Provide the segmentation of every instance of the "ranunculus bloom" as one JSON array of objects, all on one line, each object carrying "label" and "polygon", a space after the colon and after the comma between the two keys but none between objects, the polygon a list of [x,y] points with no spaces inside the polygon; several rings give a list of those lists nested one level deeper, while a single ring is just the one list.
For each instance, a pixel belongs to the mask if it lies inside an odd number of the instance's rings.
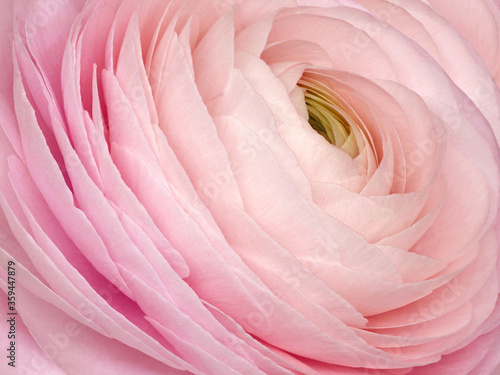
[{"label": "ranunculus bloom", "polygon": [[[500,7],[496,0],[296,0],[1,0],[0,139],[0,201],[2,314],[3,372],[13,363],[20,374],[280,374],[483,375],[499,372],[500,334],[499,269]],[[14,351],[8,338],[10,306],[16,310]]]}]

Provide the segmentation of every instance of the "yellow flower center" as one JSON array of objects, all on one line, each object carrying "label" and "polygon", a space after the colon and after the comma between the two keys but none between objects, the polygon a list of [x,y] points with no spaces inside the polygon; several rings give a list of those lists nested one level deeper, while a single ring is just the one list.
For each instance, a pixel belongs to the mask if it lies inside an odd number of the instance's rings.
[{"label": "yellow flower center", "polygon": [[341,104],[329,93],[305,80],[300,80],[298,85],[305,89],[305,102],[307,107],[310,126],[321,135],[330,143],[342,149],[352,157],[358,156],[359,152],[355,135],[352,131],[348,115],[342,108]]}]

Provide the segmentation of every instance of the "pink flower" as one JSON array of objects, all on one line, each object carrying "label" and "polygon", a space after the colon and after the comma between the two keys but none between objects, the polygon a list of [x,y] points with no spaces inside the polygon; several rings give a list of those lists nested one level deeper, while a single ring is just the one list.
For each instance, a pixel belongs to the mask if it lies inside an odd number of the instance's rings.
[{"label": "pink flower", "polygon": [[499,269],[500,9],[498,1],[453,2],[444,0],[190,0],[5,0],[1,2],[0,139],[0,284],[6,295],[2,307],[4,358],[2,371],[25,374],[385,374],[390,375],[499,374],[500,330]]}]

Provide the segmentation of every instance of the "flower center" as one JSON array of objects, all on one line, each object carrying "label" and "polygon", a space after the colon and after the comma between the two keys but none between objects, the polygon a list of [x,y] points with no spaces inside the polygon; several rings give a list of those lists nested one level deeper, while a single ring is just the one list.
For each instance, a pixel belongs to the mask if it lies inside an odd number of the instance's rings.
[{"label": "flower center", "polygon": [[297,84],[305,90],[305,102],[307,107],[310,126],[321,135],[330,143],[342,149],[352,157],[357,156],[359,152],[355,136],[352,131],[350,123],[346,118],[349,117],[335,98],[324,90],[306,81],[302,80]]}]

